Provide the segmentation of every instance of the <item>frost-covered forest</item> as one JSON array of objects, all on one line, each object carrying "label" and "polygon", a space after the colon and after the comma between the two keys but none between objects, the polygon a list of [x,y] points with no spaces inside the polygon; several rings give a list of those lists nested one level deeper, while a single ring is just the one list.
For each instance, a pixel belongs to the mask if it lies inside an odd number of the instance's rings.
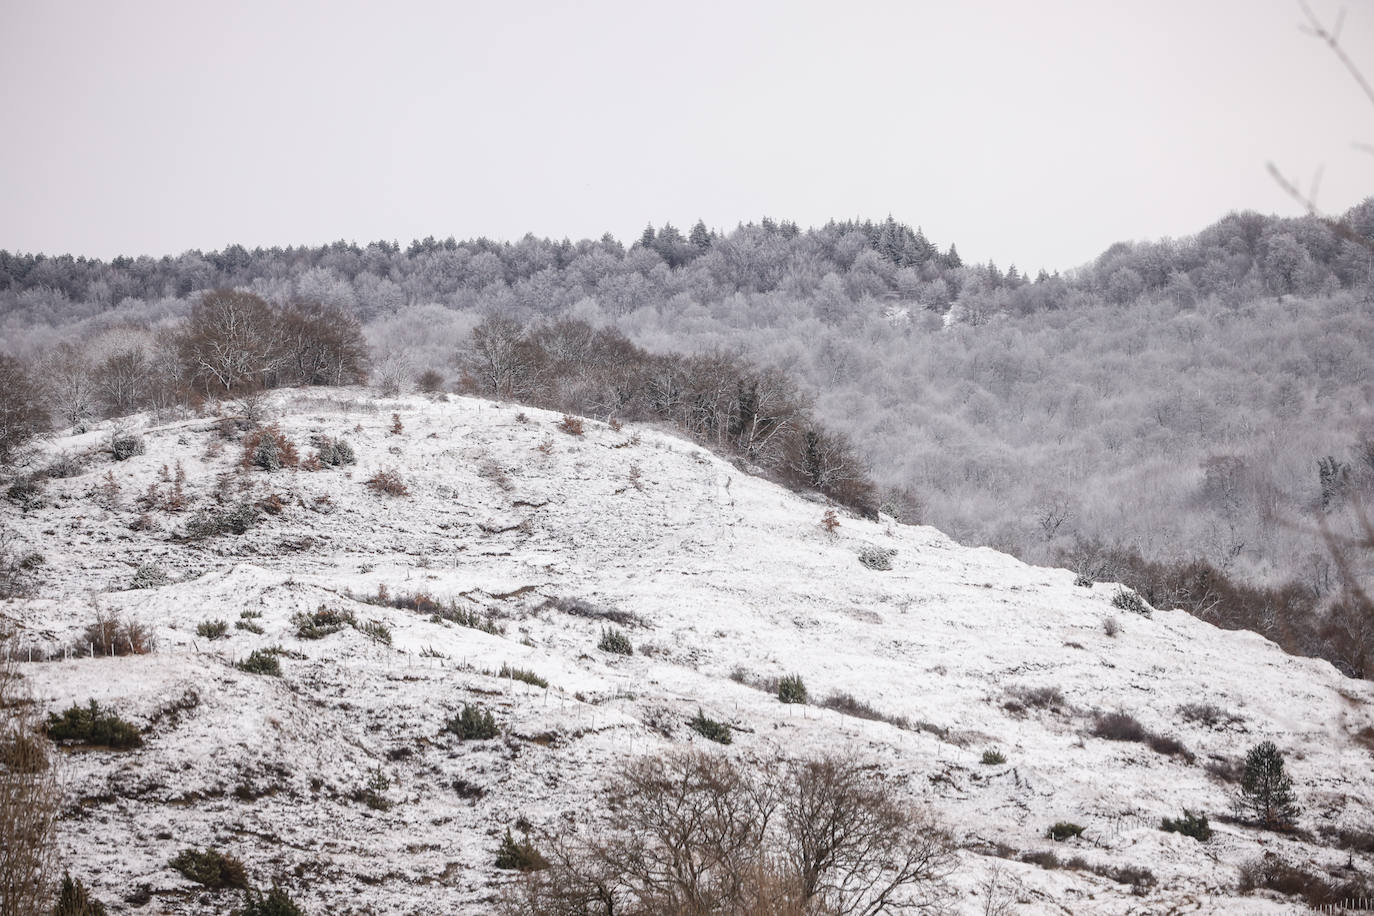
[{"label": "frost-covered forest", "polygon": [[[357,315],[371,346],[372,381],[394,388],[418,383],[459,389],[476,385],[460,360],[484,316],[499,315],[532,330],[561,318],[617,330],[653,354],[730,352],[791,374],[824,425],[846,434],[885,493],[889,512],[940,528],[964,543],[991,545],[1032,562],[1073,566],[1091,576],[1106,570],[1221,623],[1255,628],[1301,652],[1322,638],[1292,624],[1295,613],[1312,618],[1340,596],[1339,563],[1317,527],[1355,536],[1359,507],[1374,491],[1374,256],[1314,219],[1280,219],[1242,212],[1230,215],[1188,239],[1116,244],[1088,265],[1063,275],[963,262],[958,252],[897,221],[833,223],[811,231],[767,219],[726,232],[650,227],[629,247],[608,236],[599,240],[437,241],[251,250],[235,245],[216,252],[99,261],[0,253],[0,320],[8,353],[43,365],[50,386],[83,379],[108,414],[158,404],[158,386],[136,380],[168,357],[166,331],[181,322],[202,289],[246,289],[278,307],[311,302]],[[1374,241],[1373,198],[1342,217],[1353,234]],[[1345,620],[1369,643],[1374,622]],[[1361,665],[1321,650],[1349,672]]]}]

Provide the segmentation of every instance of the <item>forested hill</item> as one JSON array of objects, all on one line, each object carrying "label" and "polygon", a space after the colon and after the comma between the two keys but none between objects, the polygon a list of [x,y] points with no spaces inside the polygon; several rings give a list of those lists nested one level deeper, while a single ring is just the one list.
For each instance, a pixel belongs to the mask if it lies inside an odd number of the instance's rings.
[{"label": "forested hill", "polygon": [[[1231,214],[1189,239],[1114,245],[1092,263],[1062,275],[1028,276],[1013,265],[964,264],[955,248],[899,223],[833,223],[815,230],[765,219],[721,235],[704,227],[649,229],[628,248],[618,241],[439,241],[224,251],[103,261],[0,253],[0,348],[39,365],[38,377],[66,382],[108,418],[164,404],[153,393],[177,388],[174,338],[203,289],[236,287],[297,315],[314,303],[359,315],[370,347],[371,381],[390,394],[416,385],[505,397],[513,393],[483,389],[469,372],[474,328],[489,315],[525,328],[527,351],[566,364],[568,354],[547,351],[540,335],[564,320],[622,335],[649,354],[708,357],[707,363],[784,366],[816,423],[845,436],[868,464],[890,514],[935,526],[963,543],[992,546],[1032,563],[1070,566],[1090,577],[1125,580],[1160,606],[1180,606],[1221,625],[1255,629],[1292,651],[1326,658],[1349,675],[1374,673],[1374,609],[1349,594],[1352,583],[1374,581],[1374,552],[1359,512],[1374,502],[1374,255],[1356,239],[1374,241],[1374,198],[1344,213],[1340,233],[1318,220]],[[738,386],[728,374],[714,380],[728,394]]]},{"label": "forested hill", "polygon": [[[108,262],[69,255],[0,253],[0,307],[11,349],[32,324],[58,325],[115,311],[131,318],[155,316],[165,310],[147,307],[212,287],[248,287],[272,300],[303,298],[355,309],[364,321],[410,305],[437,303],[453,308],[492,307],[527,317],[558,312],[589,298],[610,316],[656,306],[724,305],[731,294],[773,293],[811,302],[820,317],[833,321],[875,302],[947,312],[976,325],[1001,312],[1022,313],[1073,306],[1087,299],[1127,304],[1143,296],[1163,296],[1184,306],[1215,295],[1233,304],[1268,295],[1327,293],[1370,282],[1369,251],[1336,236],[1316,219],[1282,219],[1249,212],[1229,215],[1190,239],[1145,243],[1119,243],[1068,276],[1040,272],[1033,278],[1015,265],[964,264],[954,244],[943,249],[917,231],[890,218],[883,222],[835,222],[802,232],[794,223],[764,219],[721,235],[699,223],[685,234],[672,226],[650,228],[629,248],[610,236],[575,243],[527,236],[516,242],[425,238],[403,248],[395,242],[335,243],[318,247],[248,248],[235,244],[214,252],[189,251],[174,257],[119,257]],[[1374,240],[1374,198],[1343,215],[1352,232]]]}]

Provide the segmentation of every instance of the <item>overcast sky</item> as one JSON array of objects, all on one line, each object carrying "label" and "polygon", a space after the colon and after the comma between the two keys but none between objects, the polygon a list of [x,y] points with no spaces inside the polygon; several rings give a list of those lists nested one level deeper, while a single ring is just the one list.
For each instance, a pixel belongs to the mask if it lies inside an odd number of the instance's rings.
[{"label": "overcast sky", "polygon": [[[0,72],[5,114],[0,156],[0,249],[93,255],[178,253],[187,249],[437,237],[636,237],[648,221],[724,228],[768,215],[810,226],[835,218],[895,216],[972,259],[1056,270],[1081,265],[1114,241],[1191,234],[1233,209],[1296,213],[1263,168],[1269,159],[1305,182],[1324,165],[1320,203],[1339,212],[1374,192],[1374,158],[1351,144],[1374,141],[1374,109],[1328,50],[1297,30],[1303,16],[1295,0],[1117,0],[970,2],[522,2],[1,2]],[[1374,2],[1353,0],[1344,31],[1352,54],[1374,72]],[[1334,16],[1337,3],[1311,0],[1319,16]]]}]

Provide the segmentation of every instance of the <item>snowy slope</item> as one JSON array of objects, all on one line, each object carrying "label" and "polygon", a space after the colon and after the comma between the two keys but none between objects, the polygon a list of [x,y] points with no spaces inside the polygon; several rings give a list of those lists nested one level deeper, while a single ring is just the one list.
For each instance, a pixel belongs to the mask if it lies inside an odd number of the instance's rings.
[{"label": "snowy slope", "polygon": [[[584,436],[563,433],[557,415],[471,399],[382,401],[339,389],[274,394],[271,416],[306,455],[311,434],[343,436],[357,449],[357,466],[317,471],[238,471],[243,445],[221,439],[214,417],[140,426],[148,452],[118,464],[98,452],[110,429],[53,440],[48,453],[92,454],[84,474],[48,483],[45,507],[22,513],[7,503],[6,522],[47,559],[37,597],[0,606],[39,654],[70,644],[101,608],[155,627],[158,651],[146,656],[39,661],[21,666],[46,709],[94,698],[150,730],[141,751],[69,753],[63,763],[73,814],[62,822],[62,857],[117,912],[220,914],[230,897],[204,893],[166,865],[183,846],[213,844],[242,858],[261,885],[277,878],[314,913],[484,913],[507,876],[491,867],[498,838],[520,817],[552,833],[584,820],[608,767],[630,755],[703,741],[684,724],[698,709],[737,728],[728,753],[747,760],[837,750],[879,761],[894,790],[929,804],[963,842],[960,912],[981,914],[992,868],[1026,913],[1301,912],[1297,904],[1234,895],[1239,865],[1270,849],[1324,869],[1347,865],[1346,851],[1213,821],[1217,836],[1205,846],[1156,826],[1186,808],[1225,814],[1235,790],[1204,768],[1270,738],[1285,751],[1305,810],[1301,826],[1374,830],[1374,685],[1342,678],[1326,663],[1287,656],[1255,634],[1220,631],[1179,611],[1158,611],[1149,619],[1110,607],[1114,586],[1075,587],[1070,571],[1030,567],[991,550],[961,548],[933,529],[842,516],[834,534],[820,527],[825,506],[751,476],[699,447],[654,429],[587,422]],[[135,498],[180,460],[192,506],[208,505],[215,491],[279,496],[286,508],[244,535],[188,541],[179,537],[192,513],[149,512],[153,528],[135,532]],[[730,677],[738,669],[756,680],[798,672],[815,699],[843,690],[908,727],[788,704]],[[1089,735],[1093,711],[1124,711],[1192,750],[1196,762]],[[1014,854],[1048,850],[1095,865],[1148,867],[1159,880],[1146,894],[1083,870],[1050,870],[992,855],[997,843]],[[499,620],[503,636],[360,600],[377,592],[423,594]],[[320,640],[299,640],[290,617],[326,604],[391,627],[389,648],[350,628]],[[638,615],[631,658],[596,649],[604,622],[566,614],[547,600],[574,598]],[[505,740],[461,743],[441,734],[442,722],[471,700],[493,707],[508,730]],[[270,645],[290,649],[280,680],[235,670],[233,662]],[[1216,729],[1183,719],[1180,705],[1213,703],[1240,718]],[[375,495],[362,482],[381,468],[396,468],[411,495]],[[380,773],[392,808],[379,811],[349,797]],[[173,581],[151,590],[128,587],[139,564],[159,564]],[[505,663],[547,678],[548,691],[493,675]],[[1053,844],[1044,831],[1061,819],[1087,827],[1083,839]],[[869,546],[894,550],[891,571],[869,570],[857,558]],[[1041,708],[1016,699],[1046,686],[1061,690],[1063,704]],[[212,641],[196,635],[197,623],[224,618],[230,636]],[[243,611],[261,611],[262,636],[233,627]],[[140,908],[117,901],[145,882],[156,895]],[[107,472],[120,484],[117,506],[100,506]],[[462,798],[454,779],[486,790],[480,798]],[[1006,755],[1003,766],[979,762],[989,748]],[[1120,621],[1119,636],[1104,633],[1105,617]]]}]

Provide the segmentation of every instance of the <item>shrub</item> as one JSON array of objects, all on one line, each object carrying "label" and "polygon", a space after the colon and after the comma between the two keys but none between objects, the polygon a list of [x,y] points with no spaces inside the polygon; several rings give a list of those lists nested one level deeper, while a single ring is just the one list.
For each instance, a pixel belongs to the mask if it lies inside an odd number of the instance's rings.
[{"label": "shrub", "polygon": [[1112,607],[1138,614],[1147,617],[1151,617],[1151,609],[1139,595],[1134,592],[1119,586],[1111,600]]},{"label": "shrub", "polygon": [[807,700],[807,691],[802,678],[799,674],[783,676],[778,682],[777,697],[783,704],[805,704]]},{"label": "shrub", "polygon": [[491,711],[483,709],[479,706],[464,704],[460,713],[448,719],[443,727],[443,731],[455,735],[460,741],[473,740],[486,740],[498,737],[499,729]]},{"label": "shrub", "polygon": [[96,620],[86,626],[81,637],[76,640],[73,649],[80,654],[111,655],[148,654],[155,648],[156,641],[151,629],[135,621],[98,611]]},{"label": "shrub", "polygon": [[1057,842],[1061,842],[1067,839],[1081,837],[1085,828],[1072,822],[1057,822],[1047,830],[1047,837]]},{"label": "shrub", "polygon": [[1078,573],[1075,577],[1073,585],[1080,587],[1091,589],[1095,581],[1090,577],[1082,573]]},{"label": "shrub", "polygon": [[709,740],[726,745],[732,743],[732,736],[728,725],[705,716],[703,711],[699,710],[697,715],[687,723],[690,728]]},{"label": "shrub", "polygon": [[235,622],[235,628],[258,635],[265,634],[264,628],[251,618],[242,618]]},{"label": "shrub", "polygon": [[397,470],[393,469],[381,469],[374,473],[364,484],[373,492],[398,497],[409,495],[408,488]]},{"label": "shrub", "polygon": [[392,423],[389,432],[392,435],[400,435],[404,432],[404,427],[401,419],[398,413],[392,413]]},{"label": "shrub", "polygon": [[1058,856],[1051,850],[1043,851],[1029,851],[1021,854],[1021,861],[1049,870],[1059,869],[1062,864]]},{"label": "shrub", "polygon": [[521,681],[540,688],[547,688],[549,682],[532,671],[525,669],[513,668],[503,663],[497,677]]},{"label": "shrub", "polygon": [[1058,710],[1066,704],[1061,690],[1057,687],[1051,686],[1034,687],[1018,686],[1008,690],[1009,699],[1003,703],[1004,708],[1012,712],[1020,712],[1026,708]]},{"label": "shrub", "polygon": [[556,597],[546,602],[545,607],[550,606],[564,613],[578,617],[603,620],[623,626],[647,626],[646,622],[637,614],[612,607],[596,604],[582,598]]},{"label": "shrub", "polygon": [[[886,714],[864,701],[850,694],[843,692],[833,692],[818,704],[822,707],[834,710],[843,714],[869,720],[885,722],[898,728],[906,729],[910,727],[910,723],[905,717]],[[738,679],[743,683],[743,668],[731,673],[732,679]],[[736,673],[740,674],[741,678],[736,678]]]},{"label": "shrub", "polygon": [[277,652],[265,649],[259,649],[253,651],[248,657],[236,665],[239,670],[249,673],[271,676],[281,676],[281,667]]},{"label": "shrub", "polygon": [[1222,729],[1243,724],[1244,718],[1212,704],[1184,704],[1177,708],[1179,713],[1185,721],[1201,725],[1210,729]]},{"label": "shrub", "polygon": [[616,654],[628,656],[633,654],[633,648],[630,640],[623,632],[614,628],[602,629],[602,636],[598,646],[600,650]]},{"label": "shrub", "polygon": [[516,841],[508,828],[499,847],[494,864],[497,868],[525,872],[541,870],[550,867],[547,859],[534,848],[527,834],[523,841]]},{"label": "shrub", "polygon": [[356,464],[356,457],[353,449],[347,441],[326,436],[317,436],[312,438],[312,444],[316,449],[316,457],[321,464],[333,467]]},{"label": "shrub", "polygon": [[80,879],[72,879],[70,874],[64,873],[63,879],[59,888],[57,900],[51,912],[53,916],[105,916],[107,911],[104,905],[90,894]]},{"label": "shrub", "polygon": [[892,561],[896,554],[896,550],[886,549],[870,545],[863,548],[858,554],[858,558],[862,565],[873,570],[888,571],[893,568]]},{"label": "shrub", "polygon": [[582,419],[569,415],[564,415],[558,426],[559,429],[569,435],[576,436],[581,436],[584,432],[584,424]]},{"label": "shrub", "polygon": [[130,582],[130,589],[146,589],[164,586],[170,581],[166,572],[159,566],[155,564],[141,564],[137,568]]},{"label": "shrub", "polygon": [[390,787],[391,782],[379,766],[370,778],[366,785],[353,791],[349,797],[354,801],[362,803],[371,809],[382,811],[390,810],[394,803],[383,794]]},{"label": "shrub", "polygon": [[228,622],[222,619],[206,620],[199,623],[196,629],[197,635],[210,640],[216,640],[224,637],[228,631]]},{"label": "shrub", "polygon": [[1113,712],[1109,713],[1097,713],[1091,731],[1093,736],[1116,741],[1145,743],[1152,734],[1137,720],[1125,712]]},{"label": "shrub", "polygon": [[260,516],[258,507],[249,501],[243,501],[232,507],[215,507],[203,509],[187,522],[185,538],[190,539],[197,539],[229,534],[240,535],[245,533],[257,524]]},{"label": "shrub", "polygon": [[832,534],[838,530],[840,523],[837,515],[833,507],[825,510],[820,523],[821,528],[828,534]]},{"label": "shrub", "polygon": [[254,429],[245,439],[243,465],[245,469],[257,468],[271,472],[286,467],[295,467],[298,463],[298,455],[295,447],[275,424]]},{"label": "shrub", "polygon": [[170,860],[170,865],[188,879],[211,889],[241,888],[246,890],[249,885],[243,864],[236,857],[222,853],[210,847],[202,851],[194,848],[185,848]]},{"label": "shrub", "polygon": [[232,916],[305,916],[305,911],[281,888],[275,885],[264,895],[259,891],[249,890],[245,892],[245,902],[243,907],[233,912]]},{"label": "shrub", "polygon": [[1198,814],[1184,808],[1183,817],[1178,819],[1164,817],[1161,821],[1160,829],[1166,832],[1172,832],[1191,837],[1203,843],[1212,837],[1212,831],[1205,814]]},{"label": "shrub", "polygon": [[1114,617],[1108,615],[1102,622],[1104,633],[1109,637],[1114,638],[1120,633],[1121,629],[1119,621]]},{"label": "shrub", "polygon": [[1292,792],[1292,779],[1285,773],[1284,757],[1273,742],[1265,741],[1251,749],[1247,755],[1237,803],[1241,811],[1254,817],[1262,826],[1272,829],[1288,829],[1300,811]]},{"label": "shrub", "polygon": [[392,645],[392,636],[390,628],[383,622],[376,620],[369,620],[361,624],[356,624],[355,628],[365,636],[380,644],[387,645]]},{"label": "shrub", "polygon": [[52,741],[120,749],[138,748],[144,744],[137,728],[107,709],[102,709],[92,698],[85,708],[75,704],[60,714],[55,713],[48,715],[47,734]]},{"label": "shrub", "polygon": [[320,639],[340,631],[346,626],[356,626],[356,619],[350,611],[331,608],[321,604],[314,613],[300,612],[292,616],[291,623],[297,627],[296,635],[303,639]]},{"label": "shrub", "polygon": [[108,448],[112,457],[116,461],[122,461],[146,453],[146,445],[141,437],[131,433],[120,432],[112,435],[108,443]]},{"label": "shrub", "polygon": [[980,764],[992,766],[1001,765],[1006,763],[1006,757],[1000,752],[996,750],[987,750],[982,755]]},{"label": "shrub", "polygon": [[419,375],[417,379],[417,386],[420,391],[424,393],[431,394],[439,392],[442,388],[444,383],[444,376],[436,370],[431,368],[426,370]]}]

